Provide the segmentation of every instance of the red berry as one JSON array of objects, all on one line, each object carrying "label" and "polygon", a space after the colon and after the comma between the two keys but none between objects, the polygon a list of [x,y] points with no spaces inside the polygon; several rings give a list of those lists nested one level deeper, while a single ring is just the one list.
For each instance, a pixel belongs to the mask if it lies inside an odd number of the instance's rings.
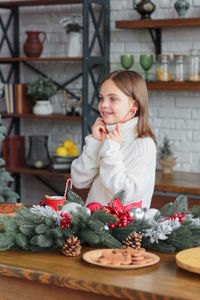
[{"label": "red berry", "polygon": [[120,219],[120,221],[125,222],[127,222],[127,217],[125,216],[121,216]]},{"label": "red berry", "polygon": [[173,213],[173,217],[176,218],[178,217],[178,214],[175,213],[174,215]]},{"label": "red berry", "polygon": [[178,217],[181,218],[182,216],[182,214],[178,214]]},{"label": "red berry", "polygon": [[119,223],[116,225],[120,228],[123,226],[121,225],[123,224]]},{"label": "red berry", "polygon": [[171,217],[167,217],[166,220],[171,220]]},{"label": "red berry", "polygon": [[125,228],[127,226],[127,222],[123,222],[122,224]]},{"label": "red berry", "polygon": [[60,216],[63,217],[64,217],[64,213],[61,213]]},{"label": "red berry", "polygon": [[183,222],[184,221],[184,217],[182,217],[178,219],[180,220],[178,221]]},{"label": "red berry", "polygon": [[112,224],[111,223],[110,228],[114,229],[112,228],[115,228],[115,224]]}]

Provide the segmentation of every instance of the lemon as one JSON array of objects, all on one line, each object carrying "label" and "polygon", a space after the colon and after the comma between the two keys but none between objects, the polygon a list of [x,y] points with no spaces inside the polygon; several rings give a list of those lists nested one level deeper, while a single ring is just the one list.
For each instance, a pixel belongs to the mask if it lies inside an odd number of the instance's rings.
[{"label": "lemon", "polygon": [[68,154],[68,152],[66,148],[62,146],[59,146],[56,150],[56,155],[61,156],[67,156]]},{"label": "lemon", "polygon": [[78,149],[75,145],[69,149],[68,150],[68,155],[73,156],[77,156],[78,154]]},{"label": "lemon", "polygon": [[74,146],[74,142],[71,140],[66,140],[64,141],[62,146],[66,148],[67,149],[69,149]]}]

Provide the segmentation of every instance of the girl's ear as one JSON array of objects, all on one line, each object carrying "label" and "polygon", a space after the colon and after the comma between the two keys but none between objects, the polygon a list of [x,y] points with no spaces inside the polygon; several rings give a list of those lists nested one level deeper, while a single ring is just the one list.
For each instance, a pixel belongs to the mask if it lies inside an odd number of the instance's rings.
[{"label": "girl's ear", "polygon": [[133,104],[130,110],[131,112],[139,110],[138,109],[138,103],[135,99],[133,102]]}]

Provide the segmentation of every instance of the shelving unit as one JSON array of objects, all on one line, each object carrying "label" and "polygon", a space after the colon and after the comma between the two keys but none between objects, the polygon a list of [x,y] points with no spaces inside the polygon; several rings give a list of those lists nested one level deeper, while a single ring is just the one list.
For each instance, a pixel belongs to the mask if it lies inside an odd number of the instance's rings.
[{"label": "shelving unit", "polygon": [[[168,19],[146,20],[124,20],[116,21],[116,28],[127,29],[147,29],[149,32],[155,47],[155,52],[156,56],[162,52],[162,28],[173,28],[178,27],[176,28],[191,27],[200,27],[200,18],[188,18],[182,19],[178,19]],[[194,82],[190,81],[178,82],[170,81],[172,82],[149,82],[147,85],[149,90],[200,90],[200,82]]]},{"label": "shelving unit", "polygon": [[[0,53],[4,43],[6,43],[10,53],[9,57],[0,57],[0,66],[7,63],[10,67],[7,78],[4,78],[4,75],[0,68],[0,80],[6,83],[10,82],[12,77],[14,77],[14,83],[20,83],[20,63],[23,63],[33,71],[47,78],[47,75],[38,70],[36,62],[59,62],[59,61],[82,64],[82,72],[78,74],[73,74],[71,79],[64,83],[54,82],[59,89],[66,89],[69,94],[74,95],[67,87],[67,85],[78,78],[82,77],[82,95],[83,99],[82,108],[82,117],[63,116],[59,115],[41,116],[22,114],[1,114],[3,118],[10,118],[11,122],[8,130],[9,134],[13,128],[15,134],[20,136],[20,119],[27,118],[65,120],[80,120],[82,125],[82,144],[84,144],[84,138],[88,133],[89,129],[97,116],[96,106],[98,97],[98,87],[105,74],[109,72],[109,28],[110,24],[109,19],[109,0],[28,0],[26,1],[0,2],[0,9],[4,9],[10,13],[5,25],[0,15],[0,28],[3,33],[0,39]],[[31,58],[27,57],[20,57],[19,44],[19,25],[20,13],[19,8],[27,6],[66,5],[72,4],[82,4],[83,26],[83,57],[36,57]],[[24,169],[20,171],[15,169],[9,171],[16,175],[16,191],[20,194],[19,174],[27,174],[38,175],[36,171],[32,170]],[[43,172],[38,170],[40,176],[65,176],[64,174],[52,173],[47,170]],[[97,43],[99,47],[99,53],[95,56],[91,54]],[[13,35],[8,34],[8,30],[12,25]],[[97,65],[99,68],[97,77],[95,72]],[[92,23],[93,31],[89,31]],[[98,5],[98,15],[95,11]],[[90,84],[90,94],[89,91],[89,83]]]}]

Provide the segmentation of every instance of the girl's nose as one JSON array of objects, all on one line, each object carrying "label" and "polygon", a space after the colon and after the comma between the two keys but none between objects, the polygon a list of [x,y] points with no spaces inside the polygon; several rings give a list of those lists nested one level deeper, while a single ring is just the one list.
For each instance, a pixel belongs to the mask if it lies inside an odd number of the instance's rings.
[{"label": "girl's nose", "polygon": [[105,99],[103,99],[101,103],[102,105],[102,107],[108,107],[109,105],[109,101],[108,101]]}]

